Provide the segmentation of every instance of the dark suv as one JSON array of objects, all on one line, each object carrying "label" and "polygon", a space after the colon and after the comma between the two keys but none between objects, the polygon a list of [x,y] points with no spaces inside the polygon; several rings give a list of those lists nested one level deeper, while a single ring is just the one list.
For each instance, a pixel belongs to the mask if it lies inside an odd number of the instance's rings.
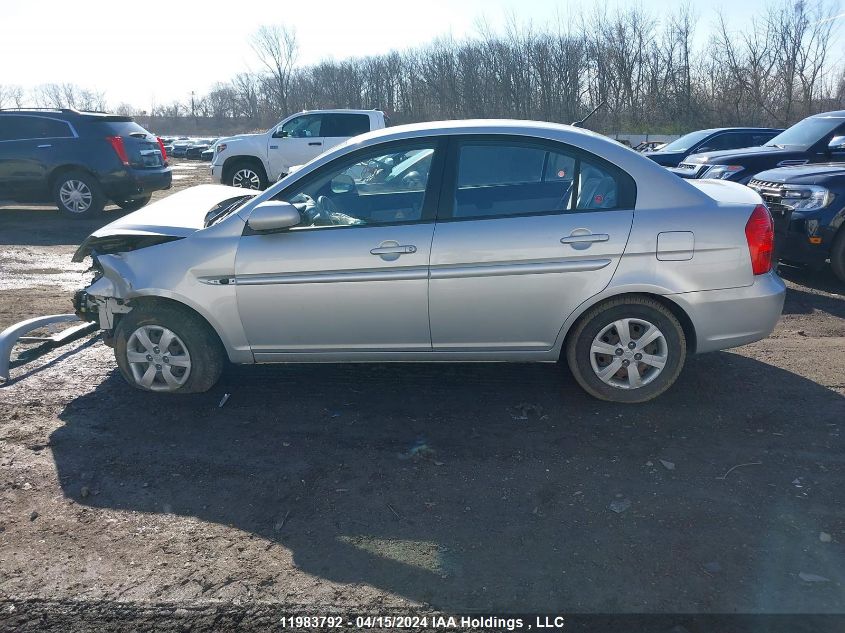
[{"label": "dark suv", "polygon": [[41,203],[53,200],[60,210],[74,216],[89,216],[101,212],[109,199],[125,210],[136,210],[150,201],[151,192],[171,187],[172,176],[162,142],[128,117],[63,109],[0,110],[0,200]]},{"label": "dark suv", "polygon": [[643,152],[645,156],[665,167],[675,167],[690,155],[700,153],[756,146],[762,145],[781,133],[783,129],[765,128],[714,128],[691,132],[665,145],[658,150]]},{"label": "dark suv", "polygon": [[761,195],[772,213],[778,234],[775,241],[778,258],[787,263],[806,265],[812,268],[821,268],[829,258],[834,274],[845,283],[845,163],[825,163],[811,165],[779,168],[759,173],[747,184]]},{"label": "dark suv", "polygon": [[761,146],[735,150],[717,151],[694,154],[682,161],[678,167],[669,169],[684,178],[703,178],[728,180],[745,184],[758,172],[779,167],[845,160],[845,111],[834,111],[810,116],[797,123]]}]

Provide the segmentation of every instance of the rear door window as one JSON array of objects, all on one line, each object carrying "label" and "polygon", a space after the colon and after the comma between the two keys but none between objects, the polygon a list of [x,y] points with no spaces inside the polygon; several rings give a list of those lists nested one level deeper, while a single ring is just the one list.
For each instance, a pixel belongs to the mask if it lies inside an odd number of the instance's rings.
[{"label": "rear door window", "polygon": [[63,121],[42,117],[21,115],[5,117],[11,120],[6,122],[7,130],[0,132],[5,138],[0,138],[0,140],[32,140],[62,138],[72,138],[73,134],[69,125]]},{"label": "rear door window", "polygon": [[357,114],[336,113],[323,115],[321,135],[325,137],[350,137],[365,133],[370,131],[369,115],[357,113]]},{"label": "rear door window", "polygon": [[560,145],[548,145],[517,141],[465,141],[457,147],[457,171],[452,213],[454,219],[484,218],[559,213],[570,211],[620,208],[625,205],[633,207],[634,185],[629,176],[598,158]]}]

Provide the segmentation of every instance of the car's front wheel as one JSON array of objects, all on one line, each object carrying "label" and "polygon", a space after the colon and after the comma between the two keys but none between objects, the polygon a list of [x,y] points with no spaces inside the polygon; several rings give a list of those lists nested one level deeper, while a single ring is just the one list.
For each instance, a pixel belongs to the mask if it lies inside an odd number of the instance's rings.
[{"label": "car's front wheel", "polygon": [[262,190],[266,188],[268,184],[267,178],[263,168],[253,161],[249,160],[239,160],[227,169],[225,183],[231,186],[256,190]]},{"label": "car's front wheel", "polygon": [[225,360],[225,352],[216,334],[200,316],[186,308],[157,302],[151,304],[138,306],[123,317],[116,328],[114,340],[114,353],[120,372],[129,384],[141,390],[172,393],[191,393],[207,391],[215,384],[221,375]]},{"label": "car's front wheel", "polygon": [[613,402],[638,403],[653,399],[671,387],[682,370],[686,355],[686,340],[682,326],[670,310],[656,300],[634,296],[608,300],[594,307],[579,320],[567,341],[566,356],[571,371],[581,387],[596,398]]},{"label": "car's front wheel", "polygon": [[88,217],[98,214],[103,210],[106,200],[98,181],[88,173],[81,171],[74,170],[62,173],[55,180],[53,187],[54,200],[60,211],[68,215],[79,217]]}]

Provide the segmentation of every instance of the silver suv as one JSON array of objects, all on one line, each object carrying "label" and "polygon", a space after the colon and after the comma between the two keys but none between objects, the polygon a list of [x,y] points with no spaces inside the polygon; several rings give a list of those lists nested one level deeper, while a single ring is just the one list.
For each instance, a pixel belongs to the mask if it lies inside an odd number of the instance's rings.
[{"label": "silver suv", "polygon": [[772,221],[756,192],[728,181],[683,181],[643,156],[596,134],[562,125],[516,121],[457,121],[390,128],[357,137],[316,159],[262,193],[212,184],[187,190],[116,221],[88,237],[76,254],[77,261],[91,254],[97,274],[93,283],[75,296],[77,314],[100,323],[126,381],[144,390],[181,393],[207,390],[218,380],[224,363],[386,361],[567,361],[578,383],[595,397],[620,402],[646,402],[673,385],[688,355],[741,345],[768,336],[779,318],[786,288],[771,269]]}]

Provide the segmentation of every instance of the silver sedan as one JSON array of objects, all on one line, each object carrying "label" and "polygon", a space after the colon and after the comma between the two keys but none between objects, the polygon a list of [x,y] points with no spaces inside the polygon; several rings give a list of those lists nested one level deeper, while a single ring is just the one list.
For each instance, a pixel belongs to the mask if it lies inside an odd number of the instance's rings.
[{"label": "silver sedan", "polygon": [[786,288],[770,266],[773,237],[771,217],[755,191],[729,181],[682,181],[643,156],[601,136],[568,126],[537,122],[481,120],[432,123],[390,128],[357,137],[317,158],[263,192],[213,185],[186,190],[124,217],[92,234],[80,247],[75,259],[92,256],[96,273],[93,283],[74,297],[78,315],[98,322],[128,383],[144,390],[182,393],[208,390],[218,379],[225,363],[397,361],[566,361],[578,383],[594,397],[619,402],[645,402],[667,390],[678,377],[687,355],[738,346],[768,336],[780,316]]}]

